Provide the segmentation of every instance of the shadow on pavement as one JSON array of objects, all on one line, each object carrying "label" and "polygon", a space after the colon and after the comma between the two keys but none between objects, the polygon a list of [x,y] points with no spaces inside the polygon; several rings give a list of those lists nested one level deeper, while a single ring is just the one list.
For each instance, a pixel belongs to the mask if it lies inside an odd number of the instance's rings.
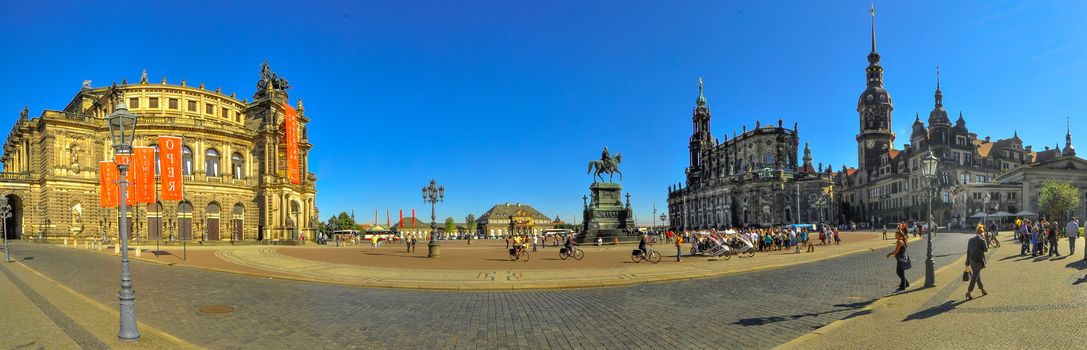
[{"label": "shadow on pavement", "polygon": [[[860,309],[876,301],[878,299],[872,299],[867,301],[844,304],[836,304],[832,306],[836,309],[820,312],[799,314],[793,315],[779,316],[761,317],[741,319],[731,324],[746,326],[758,326],[778,322],[799,319],[805,317],[811,317],[834,313]],[[869,314],[870,310],[861,310],[846,316],[842,319],[846,319]]]},{"label": "shadow on pavement", "polygon": [[925,319],[953,310],[958,306],[966,302],[965,300],[961,301],[947,301],[942,304],[917,312],[906,317],[903,322],[907,321]]},{"label": "shadow on pavement", "polygon": [[19,260],[24,261],[32,260],[35,258],[31,256],[29,257],[25,257]]}]

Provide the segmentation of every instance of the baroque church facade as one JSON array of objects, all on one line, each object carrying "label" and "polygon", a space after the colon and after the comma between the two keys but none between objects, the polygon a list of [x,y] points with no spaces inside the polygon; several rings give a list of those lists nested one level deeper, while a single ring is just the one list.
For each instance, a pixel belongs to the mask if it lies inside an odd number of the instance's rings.
[{"label": "baroque church facade", "polygon": [[[934,220],[941,225],[964,224],[974,212],[966,210],[964,200],[969,196],[971,209],[981,210],[974,202],[984,196],[978,191],[965,195],[955,195],[966,186],[999,182],[1001,177],[1022,167],[1060,157],[1075,157],[1069,131],[1064,151],[1059,147],[1038,151],[1024,144],[1015,131],[1010,138],[994,140],[989,137],[980,138],[968,128],[962,111],[952,124],[945,106],[937,67],[932,109],[924,121],[916,114],[908,143],[898,150],[895,146],[897,136],[891,129],[894,106],[890,94],[884,84],[881,56],[876,49],[875,23],[873,15],[871,50],[867,57],[866,87],[858,98],[859,131],[856,136],[858,160],[857,168],[843,168],[834,175],[840,223],[864,223],[877,227],[902,221],[923,220],[927,217],[928,196],[932,193],[921,172],[921,160],[930,151],[940,161],[935,181],[938,189],[933,205]],[[1010,190],[992,192],[989,212],[1002,211],[1015,214],[1026,207],[1022,194]]]},{"label": "baroque church facade", "polygon": [[156,147],[157,136],[182,136],[182,166],[184,200],[133,205],[127,212],[133,238],[140,240],[220,242],[225,241],[296,240],[303,236],[312,238],[318,223],[316,203],[316,176],[308,171],[310,144],[307,131],[309,119],[299,98],[297,106],[300,184],[288,180],[285,134],[288,81],[275,75],[265,63],[252,102],[218,90],[208,90],[203,83],[193,87],[184,80],[177,84],[149,81],[145,71],[137,83],[124,81],[94,88],[88,80],[65,107],[57,110],[47,109],[33,119],[25,108],[14,124],[3,146],[3,171],[0,175],[0,189],[4,190],[14,213],[8,220],[9,238],[28,238],[49,240],[98,238],[104,235],[117,238],[119,210],[100,207],[98,161],[114,159],[106,119],[122,101],[138,118],[134,146]]},{"label": "baroque church facade", "polygon": [[800,141],[797,124],[787,129],[779,119],[776,125],[763,125],[757,120],[754,129],[748,130],[744,124],[742,134],[723,135],[724,142],[713,136],[710,127],[711,114],[699,80],[699,92],[692,115],[693,131],[689,141],[689,164],[685,171],[686,181],[668,187],[668,226],[674,230],[722,229],[732,227],[766,227],[775,225],[801,223],[816,223],[833,217],[833,193],[831,168],[813,167],[810,149],[806,144],[802,158],[798,159],[798,150]]}]

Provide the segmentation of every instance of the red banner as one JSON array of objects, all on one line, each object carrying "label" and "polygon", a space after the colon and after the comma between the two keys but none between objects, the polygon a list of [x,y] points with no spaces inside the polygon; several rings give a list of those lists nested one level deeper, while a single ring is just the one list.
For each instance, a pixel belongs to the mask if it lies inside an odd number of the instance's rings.
[{"label": "red banner", "polygon": [[[135,182],[135,168],[133,155],[129,154],[116,154],[114,160],[115,164],[124,164],[129,166],[125,174],[125,179],[127,183],[125,189],[125,203],[130,206],[136,204],[136,186],[134,186]],[[118,193],[119,191],[119,183],[118,186]]]},{"label": "red banner", "polygon": [[298,118],[296,110],[288,103],[284,103],[285,113],[285,127],[287,174],[288,180],[293,184],[300,184],[300,179],[298,137]]},{"label": "red banner", "polygon": [[99,166],[100,188],[99,187],[100,197],[100,206],[106,208],[111,208],[117,206],[119,201],[119,189],[116,183],[119,178],[119,173],[114,163],[109,161],[100,161]]},{"label": "red banner", "polygon": [[415,228],[416,226],[416,215],[414,207],[411,212],[412,228]]},{"label": "red banner", "polygon": [[403,229],[404,228],[403,211],[401,208],[399,211],[399,218],[398,227],[399,229]]},{"label": "red banner", "polygon": [[133,147],[135,164],[128,172],[135,173],[135,182],[132,186],[136,188],[136,203],[155,203],[155,190],[154,157],[155,151],[153,147]]},{"label": "red banner", "polygon": [[182,154],[182,139],[178,137],[160,136],[158,139],[162,193],[161,200],[183,200]]}]

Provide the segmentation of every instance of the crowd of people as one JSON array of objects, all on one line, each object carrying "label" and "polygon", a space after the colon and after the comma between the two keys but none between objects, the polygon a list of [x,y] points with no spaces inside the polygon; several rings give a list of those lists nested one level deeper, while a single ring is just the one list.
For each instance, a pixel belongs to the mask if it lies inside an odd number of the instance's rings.
[{"label": "crowd of people", "polygon": [[[1060,257],[1060,237],[1067,237],[1069,245],[1068,254],[1074,254],[1076,241],[1080,234],[1080,226],[1078,218],[1074,218],[1063,224],[1055,220],[1050,222],[1044,217],[1036,221],[1025,219],[1016,219],[1015,224],[1015,237],[1021,245],[1020,256],[1028,255],[1035,256],[1043,255]],[[1087,260],[1087,253],[1083,259]]]}]

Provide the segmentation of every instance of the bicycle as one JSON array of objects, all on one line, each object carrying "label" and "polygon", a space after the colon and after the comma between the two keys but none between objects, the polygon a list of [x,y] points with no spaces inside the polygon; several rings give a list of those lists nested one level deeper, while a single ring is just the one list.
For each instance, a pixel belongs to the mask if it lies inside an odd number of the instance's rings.
[{"label": "bicycle", "polygon": [[986,234],[986,239],[987,243],[990,248],[996,248],[1000,247],[1000,243],[996,233],[992,232]]},{"label": "bicycle", "polygon": [[560,259],[565,260],[571,257],[577,260],[581,260],[584,256],[584,252],[576,246],[573,246],[569,251],[565,248],[561,248],[559,253]]},{"label": "bicycle", "polygon": [[661,254],[653,250],[651,246],[649,246],[646,253],[644,253],[639,249],[633,250],[631,257],[634,263],[639,263],[643,261],[647,261],[653,264],[659,263],[661,259]]},{"label": "bicycle", "polygon": [[511,261],[523,260],[525,262],[529,262],[529,254],[526,248],[520,247],[520,248],[517,247],[510,249],[510,255]]}]

